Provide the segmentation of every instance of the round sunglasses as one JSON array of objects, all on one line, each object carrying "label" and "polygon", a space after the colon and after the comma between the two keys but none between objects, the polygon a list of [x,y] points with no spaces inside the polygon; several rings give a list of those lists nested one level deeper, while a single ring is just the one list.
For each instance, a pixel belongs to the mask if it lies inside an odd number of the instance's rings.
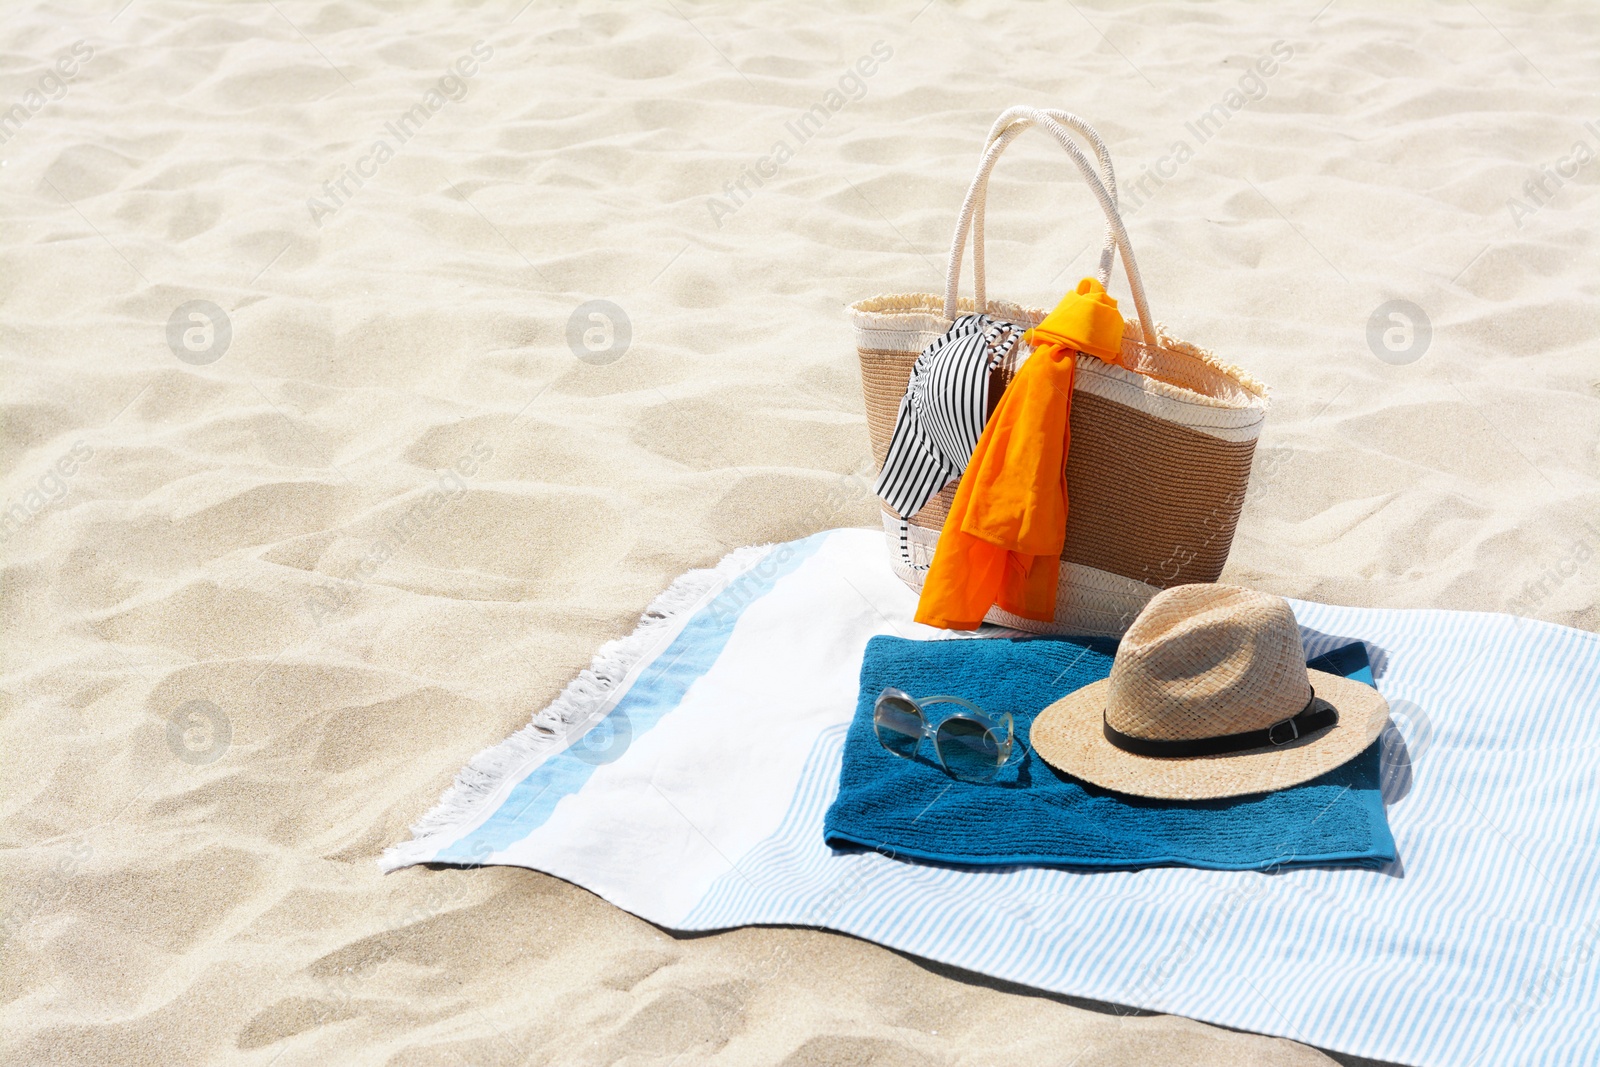
[{"label": "round sunglasses", "polygon": [[[958,779],[976,782],[991,781],[1007,763],[1014,750],[1023,747],[1015,740],[1012,716],[1008,713],[995,717],[960,697],[938,695],[918,699],[895,687],[888,687],[878,696],[874,709],[874,730],[881,745],[893,754],[914,760],[924,738],[930,740],[937,760],[946,773]],[[960,709],[933,726],[924,708],[938,704],[953,704]]]}]

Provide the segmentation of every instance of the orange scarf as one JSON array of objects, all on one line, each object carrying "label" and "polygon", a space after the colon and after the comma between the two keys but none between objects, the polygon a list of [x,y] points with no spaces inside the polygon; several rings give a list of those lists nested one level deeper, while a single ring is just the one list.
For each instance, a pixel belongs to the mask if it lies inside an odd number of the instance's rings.
[{"label": "orange scarf", "polygon": [[1086,277],[1024,340],[1035,346],[989,418],[960,482],[920,596],[915,621],[936,627],[960,630],[976,629],[992,605],[1027,619],[1048,622],[1054,619],[1061,552],[1065,543],[1067,512],[1066,460],[1076,355],[1081,351],[1111,363],[1118,363],[1124,323],[1116,304],[1098,281]]}]

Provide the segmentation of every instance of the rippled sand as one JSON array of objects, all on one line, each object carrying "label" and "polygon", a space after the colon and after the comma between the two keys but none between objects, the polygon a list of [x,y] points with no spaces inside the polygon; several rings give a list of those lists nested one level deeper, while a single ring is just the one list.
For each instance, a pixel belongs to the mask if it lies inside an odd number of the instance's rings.
[{"label": "rippled sand", "polygon": [[[1328,1063],[1317,1050],[1166,1017],[1120,1017],[810,930],[750,930],[678,940],[554,878],[514,869],[378,872],[374,858],[435,801],[467,758],[518,728],[676,575],[742,545],[876,520],[858,482],[869,453],[843,303],[879,292],[939,289],[952,219],[989,123],[1010,103],[1069,107],[1096,121],[1115,151],[1155,315],[1268,380],[1276,394],[1228,578],[1337,603],[1507,610],[1595,630],[1600,563],[1600,361],[1596,360],[1600,25],[1582,8],[1278,6],[1000,7],[637,5],[432,9],[290,2],[233,7],[117,1],[8,13],[0,51],[0,342],[4,487],[1,1046],[6,1063],[992,1063]],[[992,291],[1046,306],[1092,266],[1100,225],[1057,149],[1033,137],[1001,163],[991,212]],[[1389,300],[1410,301],[1431,326],[1424,350],[1416,316],[1368,321]]]}]

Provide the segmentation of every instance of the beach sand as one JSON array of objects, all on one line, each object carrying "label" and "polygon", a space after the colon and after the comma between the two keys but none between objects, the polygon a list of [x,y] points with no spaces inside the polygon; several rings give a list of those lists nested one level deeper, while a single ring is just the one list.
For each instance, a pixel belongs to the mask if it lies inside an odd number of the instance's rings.
[{"label": "beach sand", "polygon": [[[1157,319],[1268,381],[1275,397],[1226,579],[1328,603],[1507,611],[1592,630],[1600,626],[1599,75],[1600,23],[1583,6],[1438,5],[1401,13],[1384,4],[1034,6],[637,4],[428,8],[295,1],[213,8],[170,0],[110,0],[8,12],[0,66],[0,170],[4,517],[0,1055],[7,1064],[1194,1063],[1328,1064],[1308,1046],[1034,994],[821,931],[757,929],[675,938],[561,881],[522,869],[377,871],[376,857],[430,807],[469,757],[520,727],[676,576],[738,547],[875,521],[860,384],[844,303],[877,293],[941,290],[951,226],[988,126],[1009,104],[1065,107],[1096,122],[1118,160],[1132,235]],[[1092,267],[1102,225],[1056,145],[1030,134],[1000,163],[990,211],[991,293],[1047,307]]]}]

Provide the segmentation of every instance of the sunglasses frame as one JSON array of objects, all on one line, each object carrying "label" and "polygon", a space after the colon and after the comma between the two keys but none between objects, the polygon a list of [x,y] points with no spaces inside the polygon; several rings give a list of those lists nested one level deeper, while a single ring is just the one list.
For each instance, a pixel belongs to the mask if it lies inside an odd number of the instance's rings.
[{"label": "sunglasses frame", "polygon": [[[992,715],[965,699],[950,695],[934,695],[918,699],[895,687],[885,687],[875,701],[873,715],[874,734],[882,748],[896,756],[914,760],[924,739],[931,742],[938,763],[948,776],[961,781],[987,782],[1011,762],[1012,754],[1026,751],[1021,741],[1016,738],[1012,714]],[[938,733],[947,723],[958,720],[974,722],[993,737],[1001,754],[988,778],[976,779],[959,775],[950,769],[939,746]],[[890,728],[880,723],[880,713],[887,700],[902,701],[915,711],[922,729],[909,755],[896,751],[884,742],[879,729]],[[924,708],[936,704],[953,704],[965,710],[940,718],[936,727]]]}]

